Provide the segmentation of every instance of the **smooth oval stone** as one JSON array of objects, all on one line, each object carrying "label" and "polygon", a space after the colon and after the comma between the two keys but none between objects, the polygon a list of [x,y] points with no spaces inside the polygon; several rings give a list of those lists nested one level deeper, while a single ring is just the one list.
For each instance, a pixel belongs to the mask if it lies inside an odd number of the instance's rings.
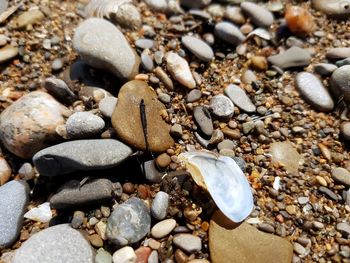
[{"label": "smooth oval stone", "polygon": [[317,109],[321,111],[330,111],[334,108],[334,104],[333,100],[328,91],[323,85],[321,81],[314,75],[310,73],[306,72],[300,72],[296,77],[296,85],[299,91],[306,101],[310,104]]},{"label": "smooth oval stone", "polygon": [[112,116],[112,124],[119,138],[127,144],[141,150],[146,150],[146,146],[140,114],[140,103],[142,99],[144,101],[147,123],[147,129],[149,146],[151,151],[156,152],[163,152],[173,145],[174,141],[170,135],[170,126],[164,122],[160,114],[161,112],[165,110],[165,106],[158,100],[157,95],[146,83],[142,81],[135,80],[126,83],[120,90],[118,96],[118,102],[115,110]]},{"label": "smooth oval stone", "polygon": [[202,8],[210,4],[212,0],[180,0],[180,4],[185,7],[188,8],[194,8],[199,9],[197,8]]},{"label": "smooth oval stone", "polygon": [[232,117],[234,112],[234,105],[232,101],[229,98],[222,94],[220,94],[213,97],[210,102],[209,107],[215,117],[219,119],[226,119],[226,120]]},{"label": "smooth oval stone", "polygon": [[155,42],[153,40],[149,39],[139,39],[135,41],[135,46],[141,49],[150,49],[154,46]]},{"label": "smooth oval stone", "polygon": [[62,209],[73,208],[87,205],[96,204],[111,200],[113,196],[113,185],[111,181],[106,179],[97,179],[87,182],[81,186],[79,181],[73,180],[68,182],[61,187],[50,199],[50,203],[53,208]]},{"label": "smooth oval stone", "polygon": [[253,23],[259,27],[268,27],[272,24],[274,20],[274,16],[273,15],[270,11],[263,7],[251,2],[242,2],[240,6],[242,11],[250,18]]},{"label": "smooth oval stone", "polygon": [[21,29],[25,28],[30,25],[37,24],[42,20],[44,19],[44,14],[38,9],[32,9],[23,13],[14,19],[11,24],[11,27],[15,29]]},{"label": "smooth oval stone", "polygon": [[174,52],[168,52],[165,56],[167,64],[167,68],[170,73],[174,79],[178,81],[179,83],[188,88],[191,89],[195,88],[196,84],[191,71],[188,64],[187,60],[186,60]]},{"label": "smooth oval stone", "polygon": [[187,103],[191,103],[197,101],[201,98],[202,94],[203,93],[199,90],[197,89],[193,89],[195,90],[192,90],[188,93],[186,97],[186,101]]},{"label": "smooth oval stone", "polygon": [[111,72],[121,79],[131,79],[138,73],[140,62],[140,58],[132,48],[124,36],[116,26],[104,19],[96,18],[89,18],[83,22],[76,28],[73,40],[73,47],[83,60],[89,65],[93,67],[107,70]]},{"label": "smooth oval stone", "polygon": [[112,255],[107,251],[102,248],[100,248],[99,250],[98,248],[95,259],[95,263],[112,263]]},{"label": "smooth oval stone", "polygon": [[137,261],[137,256],[133,248],[129,246],[128,246],[121,248],[114,252],[113,257],[113,263],[136,263]]},{"label": "smooth oval stone", "polygon": [[224,41],[234,45],[238,45],[244,41],[245,37],[241,32],[238,27],[237,28],[234,24],[227,22],[220,22],[215,25],[215,27],[214,32],[217,37]]},{"label": "smooth oval stone", "polygon": [[5,158],[1,157],[0,158],[0,186],[3,185],[8,182],[11,176],[12,172],[12,170]]},{"label": "smooth oval stone", "polygon": [[151,224],[151,220],[149,208],[146,205],[140,198],[132,197],[125,202],[117,206],[108,219],[107,226],[107,236],[109,240],[118,245],[125,245],[134,243],[139,241],[149,233]]},{"label": "smooth oval stone", "polygon": [[236,24],[244,24],[245,20],[245,18],[240,8],[236,6],[227,6],[226,9],[225,14],[225,18],[231,21]]},{"label": "smooth oval stone", "polygon": [[341,132],[344,137],[346,140],[350,140],[350,122],[343,122],[340,127]]},{"label": "smooth oval stone", "polygon": [[310,63],[311,57],[309,52],[301,48],[293,46],[284,52],[281,53],[277,55],[275,55],[268,57],[268,61],[272,64],[282,69],[286,69],[294,67],[301,67],[308,66]]},{"label": "smooth oval stone", "polygon": [[176,221],[173,219],[167,219],[165,220],[164,220],[155,224],[151,230],[151,233],[153,237],[159,239],[164,237],[171,233],[174,229],[176,225]]},{"label": "smooth oval stone", "polygon": [[103,119],[89,112],[77,112],[73,114],[67,119],[66,126],[66,128],[68,137],[72,139],[76,139],[92,137],[101,133],[105,127],[105,123]]},{"label": "smooth oval stone", "polygon": [[350,65],[350,57],[340,60],[336,61],[336,66],[340,67],[346,65]]},{"label": "smooth oval stone", "polygon": [[209,137],[212,135],[214,128],[213,130],[213,125],[211,117],[209,110],[204,107],[200,106],[198,106],[194,108],[193,114],[194,118],[200,129],[205,136]]},{"label": "smooth oval stone", "polygon": [[48,263],[46,262],[59,263],[63,262],[70,263],[76,263],[80,262],[93,263],[95,259],[95,253],[90,244],[80,232],[72,228],[67,224],[62,224],[47,228],[33,235],[26,241],[22,245],[15,253],[13,260],[13,263]]},{"label": "smooth oval stone", "polygon": [[61,114],[68,109],[60,104],[51,96],[45,92],[35,91],[25,95],[5,109],[0,116],[0,137],[6,148],[14,154],[25,159],[30,158],[38,151],[51,145],[58,137],[55,130],[58,125],[64,124],[64,119]]},{"label": "smooth oval stone", "polygon": [[234,105],[238,106],[241,109],[247,112],[254,112],[256,111],[256,107],[255,106],[247,95],[243,89],[236,85],[232,84],[231,84],[224,89],[224,93],[233,101]]},{"label": "smooth oval stone", "polygon": [[335,70],[332,75],[330,80],[330,84],[331,92],[337,97],[349,92],[350,90],[350,85],[349,87],[350,79],[350,65],[345,65]]},{"label": "smooth oval stone", "polygon": [[272,162],[274,163],[278,163],[284,165],[287,171],[294,174],[298,173],[299,163],[302,158],[300,155],[289,141],[284,141],[286,142],[276,142],[271,144],[270,147],[270,151],[272,155]]},{"label": "smooth oval stone", "polygon": [[17,47],[14,47],[10,45],[6,45],[6,46],[0,49],[0,63],[6,62],[6,61],[10,60],[18,55],[18,51],[19,52]]},{"label": "smooth oval stone", "polygon": [[158,11],[165,11],[167,9],[168,5],[167,0],[145,0],[145,2],[150,8],[155,10]]},{"label": "smooth oval stone", "polygon": [[159,191],[156,195],[152,203],[151,210],[152,216],[159,220],[161,220],[165,218],[167,214],[167,210],[169,205],[169,194],[166,193],[162,191]]},{"label": "smooth oval stone", "polygon": [[132,149],[126,145],[114,139],[97,139],[95,140],[78,140],[66,142],[50,147],[40,151],[33,157],[33,161],[39,173],[46,176],[55,176],[61,174],[65,174],[79,170],[94,170],[110,168],[115,166],[129,157],[132,153]]},{"label": "smooth oval stone", "polygon": [[332,170],[332,177],[335,181],[339,182],[344,185],[346,186],[350,186],[350,172],[343,168],[339,167]]},{"label": "smooth oval stone", "polygon": [[29,200],[29,192],[30,190],[28,184],[24,181],[11,181],[0,187],[0,245],[0,249],[8,247],[12,245],[16,240],[19,234],[22,227],[23,220],[23,216],[27,207]]},{"label": "smooth oval stone", "polygon": [[192,36],[183,36],[181,40],[183,45],[192,53],[199,59],[205,62],[209,62],[213,59],[214,55],[212,48],[202,40]]},{"label": "smooth oval stone", "polygon": [[74,93],[63,80],[54,77],[50,77],[50,78],[45,79],[43,83],[44,88],[50,93],[57,99],[65,103],[70,103],[74,102],[77,98],[77,97]]},{"label": "smooth oval stone", "polygon": [[201,240],[199,237],[191,235],[192,234],[176,234],[173,239],[173,243],[178,247],[186,252],[191,253],[197,252],[201,250],[202,248]]},{"label": "smooth oval stone", "polygon": [[331,48],[331,49],[327,51],[326,56],[328,59],[333,60],[337,60],[344,59],[350,57],[350,48],[342,47],[338,48]]},{"label": "smooth oval stone", "polygon": [[332,74],[338,67],[336,65],[327,63],[319,63],[314,66],[314,68],[315,72],[320,75],[323,76],[328,76]]},{"label": "smooth oval stone", "polygon": [[350,234],[350,226],[348,222],[341,222],[337,224],[336,227],[337,230],[347,235],[348,237]]},{"label": "smooth oval stone", "polygon": [[141,57],[141,62],[144,69],[149,72],[153,71],[154,67],[154,65],[153,60],[151,56],[145,52],[142,52]]},{"label": "smooth oval stone", "polygon": [[349,5],[350,7],[350,1],[348,0],[312,0],[312,4],[313,8],[326,14],[337,18],[345,18],[349,16],[350,14],[350,10]]}]

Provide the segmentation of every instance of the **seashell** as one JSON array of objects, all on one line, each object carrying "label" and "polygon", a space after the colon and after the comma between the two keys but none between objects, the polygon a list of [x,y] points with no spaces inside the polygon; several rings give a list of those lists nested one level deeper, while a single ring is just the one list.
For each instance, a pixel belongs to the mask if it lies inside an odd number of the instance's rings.
[{"label": "seashell", "polygon": [[52,218],[52,213],[50,207],[50,203],[48,202],[46,202],[30,210],[26,213],[25,212],[24,217],[32,220],[40,222],[45,223],[49,222]]},{"label": "seashell", "polygon": [[196,85],[195,81],[189,67],[188,62],[177,54],[173,52],[168,52],[165,56],[167,64],[167,68],[173,77],[173,78],[186,87],[190,89],[193,89]]},{"label": "seashell", "polygon": [[178,156],[181,161],[183,161],[187,169],[196,183],[198,185],[209,192],[214,201],[220,210],[230,219],[235,222],[241,222],[250,214],[253,208],[253,195],[249,183],[244,174],[236,163],[232,158],[220,155],[207,151],[195,151],[183,153]]},{"label": "seashell", "polygon": [[247,39],[251,37],[252,36],[257,36],[261,38],[262,39],[267,40],[271,40],[271,36],[270,32],[263,28],[258,28],[254,30],[247,35]]},{"label": "seashell", "polygon": [[111,18],[111,14],[115,14],[119,11],[118,10],[122,5],[132,3],[132,1],[130,0],[90,0],[89,4],[85,7],[85,15],[88,17],[97,17],[101,18],[105,17],[109,19]]}]

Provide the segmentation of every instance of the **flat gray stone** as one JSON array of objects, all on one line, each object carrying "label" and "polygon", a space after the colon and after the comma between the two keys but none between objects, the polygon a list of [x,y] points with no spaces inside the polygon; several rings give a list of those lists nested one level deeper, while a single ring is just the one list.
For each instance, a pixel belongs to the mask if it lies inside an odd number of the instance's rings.
[{"label": "flat gray stone", "polygon": [[76,51],[87,64],[93,67],[107,70],[111,72],[121,79],[131,79],[138,73],[140,62],[140,58],[129,44],[125,37],[116,26],[104,19],[96,18],[89,18],[83,22],[76,28],[73,40],[73,46]]},{"label": "flat gray stone", "polygon": [[211,47],[206,43],[200,39],[192,36],[183,36],[181,39],[182,44],[194,55],[199,59],[205,62],[208,62],[212,60],[214,56],[214,53]]},{"label": "flat gray stone", "polygon": [[224,93],[233,101],[234,105],[247,112],[254,112],[256,111],[256,107],[255,106],[251,101],[250,99],[243,89],[236,85],[232,84],[231,84],[224,89]]},{"label": "flat gray stone", "polygon": [[70,103],[74,102],[77,98],[77,97],[74,93],[63,80],[54,77],[50,77],[50,78],[45,79],[43,85],[48,92],[52,94],[55,98],[62,102],[66,103]]},{"label": "flat gray stone", "polygon": [[101,111],[102,115],[106,117],[111,118],[117,104],[117,98],[110,96],[103,98],[99,103],[99,110]]},{"label": "flat gray stone", "polygon": [[297,74],[296,79],[296,85],[299,91],[305,100],[311,105],[317,109],[321,111],[326,111],[324,112],[330,111],[334,108],[334,104],[333,100],[328,91],[324,86],[320,80],[314,75],[310,73],[306,72],[302,72]]},{"label": "flat gray stone", "polygon": [[336,229],[342,233],[343,233],[348,236],[349,234],[350,236],[350,227],[349,223],[345,222],[340,222],[342,223],[338,223],[336,226]]},{"label": "flat gray stone", "polygon": [[176,234],[173,239],[173,243],[178,247],[188,253],[192,253],[200,251],[202,248],[201,240],[198,236],[194,236],[190,234]]},{"label": "flat gray stone", "polygon": [[195,89],[191,90],[187,95],[186,100],[187,103],[191,103],[197,101],[201,98],[202,94],[202,92],[201,91],[197,89]]},{"label": "flat gray stone", "polygon": [[50,203],[53,208],[62,209],[73,208],[93,204],[100,203],[111,200],[113,196],[113,185],[110,180],[101,178],[90,181],[88,181],[80,187],[80,181],[74,180],[68,182],[61,187],[50,199]]},{"label": "flat gray stone", "polygon": [[332,173],[332,177],[335,181],[340,183],[346,186],[350,186],[350,172],[343,168],[339,167],[334,169],[333,168],[331,175]]},{"label": "flat gray stone", "polygon": [[132,153],[132,149],[126,145],[114,139],[98,139],[94,140],[80,140],[65,142],[42,150],[33,156],[33,161],[39,173],[46,176],[53,176],[61,174],[65,174],[79,170],[94,170],[110,168],[117,165],[129,157]]},{"label": "flat gray stone", "polygon": [[340,48],[331,48],[331,49],[327,51],[326,56],[329,59],[333,60],[337,60],[344,59],[350,57],[350,48],[342,47],[338,47]]},{"label": "flat gray stone", "polygon": [[251,2],[246,2],[246,1],[242,3],[241,3],[240,7],[244,14],[245,14],[250,18],[253,23],[259,27],[268,27],[272,24],[274,20],[274,16],[273,15],[270,11],[263,7]]},{"label": "flat gray stone", "polygon": [[350,65],[350,57],[340,60],[336,61],[336,66],[340,67],[346,65]]},{"label": "flat gray stone", "polygon": [[160,172],[158,170],[155,165],[155,164],[154,160],[151,160],[144,163],[145,169],[145,175],[146,179],[150,181],[151,182],[156,183],[160,183],[162,180],[162,176],[164,175]]},{"label": "flat gray stone", "polygon": [[322,12],[329,16],[337,18],[346,18],[350,16],[350,8],[349,10],[350,1],[348,0],[312,0],[312,7],[317,10]]},{"label": "flat gray stone", "polygon": [[244,41],[245,37],[241,32],[238,27],[233,24],[229,22],[220,22],[215,25],[215,27],[214,32],[217,37],[226,42],[234,45],[238,45]]},{"label": "flat gray stone", "polygon": [[0,187],[0,249],[8,247],[12,245],[16,240],[19,234],[22,227],[23,219],[24,214],[29,201],[29,188],[28,184],[24,181],[15,181],[13,180]]},{"label": "flat gray stone", "polygon": [[125,202],[116,207],[108,219],[107,226],[107,235],[108,239],[117,245],[123,246],[137,242],[146,236],[150,232],[151,220],[149,208],[146,205],[140,198],[132,197]]},{"label": "flat gray stone", "polygon": [[213,130],[213,125],[211,116],[209,111],[207,108],[200,106],[198,106],[194,108],[193,114],[194,118],[200,129],[204,135],[209,137],[212,135],[214,128]]},{"label": "flat gray stone", "polygon": [[66,129],[68,137],[72,139],[79,139],[92,137],[97,135],[101,133],[105,127],[105,123],[103,119],[89,112],[76,112],[69,117],[66,122]]},{"label": "flat gray stone", "polygon": [[350,140],[350,122],[346,121],[348,122],[343,122],[341,125],[340,129],[342,134],[346,140]]},{"label": "flat gray stone", "polygon": [[319,63],[314,66],[314,68],[315,72],[320,75],[323,76],[328,76],[332,74],[338,67],[336,65],[328,63]]},{"label": "flat gray stone", "polygon": [[72,228],[67,224],[63,224],[47,228],[35,234],[22,244],[22,246],[16,251],[13,259],[13,263],[45,263],[49,262],[54,263],[82,263],[80,262],[89,263],[94,263],[95,258],[94,251],[90,244],[79,231]]},{"label": "flat gray stone", "polygon": [[282,69],[286,69],[294,67],[301,67],[308,66],[310,63],[311,57],[309,52],[301,48],[293,46],[284,52],[281,53],[277,55],[275,55],[268,57],[268,61],[272,64]]},{"label": "flat gray stone", "polygon": [[167,210],[169,205],[169,194],[166,193],[162,191],[159,191],[156,195],[152,203],[151,210],[152,216],[159,220],[161,220],[165,218],[167,214]]}]

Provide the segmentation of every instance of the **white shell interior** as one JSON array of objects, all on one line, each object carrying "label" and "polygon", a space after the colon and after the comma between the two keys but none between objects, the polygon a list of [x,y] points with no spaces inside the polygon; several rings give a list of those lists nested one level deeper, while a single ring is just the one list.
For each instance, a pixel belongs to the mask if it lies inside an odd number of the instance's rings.
[{"label": "white shell interior", "polygon": [[178,157],[185,162],[186,167],[197,184],[207,190],[220,210],[230,219],[235,222],[241,222],[250,214],[253,208],[253,195],[249,183],[244,174],[234,160],[229,157],[217,155],[211,152],[205,151],[185,152]]}]

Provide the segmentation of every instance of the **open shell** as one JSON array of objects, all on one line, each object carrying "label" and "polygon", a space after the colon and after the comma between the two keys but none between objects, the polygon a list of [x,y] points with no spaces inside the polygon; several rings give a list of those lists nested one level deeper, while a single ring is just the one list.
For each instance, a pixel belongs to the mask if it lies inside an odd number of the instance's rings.
[{"label": "open shell", "polygon": [[197,151],[193,152],[186,152],[179,155],[180,160],[183,161],[187,169],[196,183],[201,187],[209,192],[214,201],[220,210],[230,219],[235,222],[241,222],[250,214],[253,208],[253,198],[251,189],[249,183],[244,174],[236,163],[232,158],[220,155],[207,151]]},{"label": "open shell", "polygon": [[88,17],[97,17],[101,18],[105,17],[109,19],[110,19],[111,14],[116,14],[121,6],[125,4],[132,3],[132,1],[130,0],[91,0],[87,6],[85,8],[85,15]]}]

